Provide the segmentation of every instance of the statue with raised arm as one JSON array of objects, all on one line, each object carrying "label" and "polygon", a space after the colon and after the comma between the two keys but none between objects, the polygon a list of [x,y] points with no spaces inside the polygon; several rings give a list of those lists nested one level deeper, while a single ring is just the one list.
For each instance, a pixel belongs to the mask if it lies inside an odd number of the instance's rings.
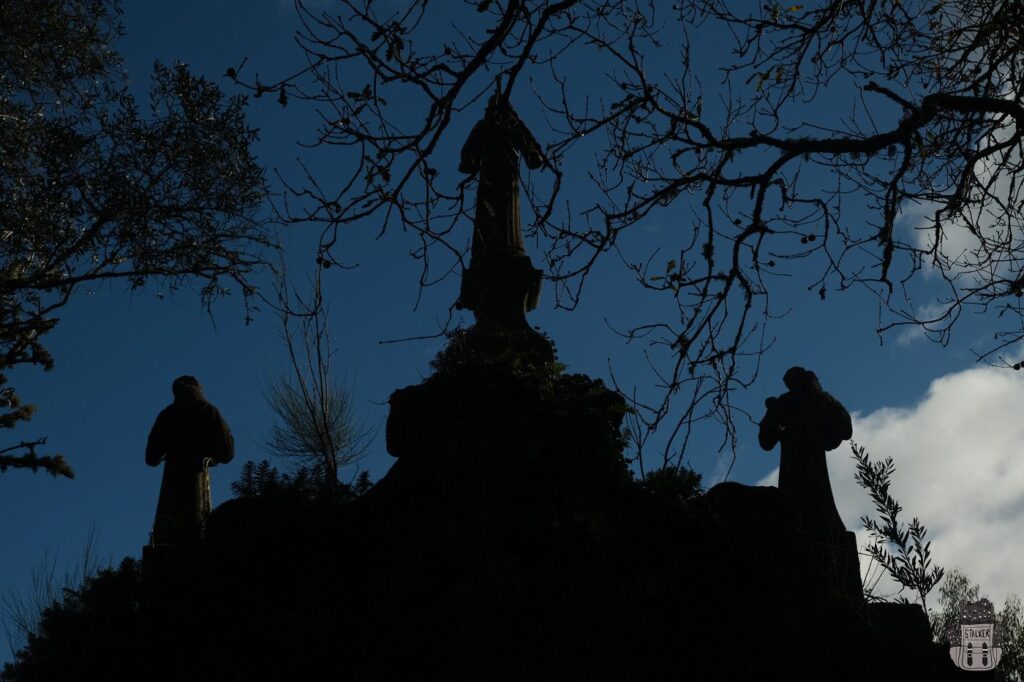
[{"label": "statue with raised arm", "polygon": [[759,443],[764,450],[772,450],[777,443],[782,443],[778,482],[778,488],[796,502],[802,513],[802,529],[809,531],[846,531],[836,506],[830,484],[825,453],[838,447],[843,441],[852,437],[852,423],[849,413],[837,399],[823,390],[815,373],[800,367],[792,367],[784,374],[784,383],[789,390],[780,396],[768,398],[765,402],[767,410],[759,429]]},{"label": "statue with raised arm", "polygon": [[526,253],[521,230],[519,186],[519,165],[521,156],[529,168],[535,169],[541,166],[544,160],[539,144],[507,100],[498,93],[491,98],[483,118],[473,128],[461,151],[460,173],[477,174],[478,178],[471,260],[474,265],[486,256],[522,255]]},{"label": "statue with raised arm", "polygon": [[550,343],[532,329],[526,321],[525,312],[537,307],[543,273],[533,266],[526,252],[521,229],[519,167],[521,157],[530,168],[539,168],[545,161],[539,144],[499,89],[490,100],[483,118],[476,123],[462,149],[459,171],[477,176],[477,187],[470,266],[464,270],[457,308],[472,310],[477,321],[472,333],[477,347],[497,350],[510,345],[528,351],[532,357],[548,360],[554,359]]},{"label": "statue with raised arm", "polygon": [[161,411],[149,435],[145,455],[147,464],[154,466],[165,463],[152,538],[153,545],[190,543],[199,540],[202,536],[206,520],[211,510],[210,487],[208,468],[211,464],[230,462],[234,455],[234,440],[225,421],[217,409],[204,398],[199,382],[193,376],[180,376],[172,383],[174,402]]}]

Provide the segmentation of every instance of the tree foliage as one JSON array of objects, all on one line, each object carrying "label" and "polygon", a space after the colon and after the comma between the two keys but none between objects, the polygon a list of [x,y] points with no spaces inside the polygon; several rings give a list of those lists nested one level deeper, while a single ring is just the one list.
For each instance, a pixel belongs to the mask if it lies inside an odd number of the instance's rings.
[{"label": "tree foliage", "polygon": [[700,495],[704,491],[701,484],[702,475],[691,468],[683,467],[667,466],[646,473],[642,482],[643,488],[657,498],[672,503],[679,503],[688,501]]},{"label": "tree foliage", "polygon": [[[273,242],[257,214],[263,198],[263,173],[249,149],[258,134],[246,125],[243,96],[226,98],[214,83],[191,74],[185,65],[155,65],[147,112],[131,95],[113,41],[122,33],[117,0],[29,0],[0,4],[0,372],[27,364],[51,369],[55,360],[43,345],[43,337],[59,323],[55,314],[75,296],[104,282],[121,282],[134,291],[154,280],[171,293],[187,282],[197,282],[204,306],[238,286],[247,302],[254,291],[248,276],[264,263],[259,253]],[[36,456],[43,439],[23,440],[0,451],[0,468],[25,467],[70,476],[72,471],[61,457]],[[0,373],[1,429],[28,420],[34,408],[24,404],[6,376]]]},{"label": "tree foliage", "polygon": [[[734,435],[729,391],[754,381],[758,356],[771,345],[769,320],[783,310],[769,300],[781,282],[795,275],[815,298],[863,286],[889,311],[877,331],[917,324],[943,344],[961,313],[990,311],[998,340],[982,356],[1024,338],[1021,221],[1024,209],[1022,4],[1003,0],[819,1],[800,4],[633,0],[467,0],[460,5],[415,0],[401,5],[345,0],[322,10],[295,3],[304,26],[297,36],[309,66],[276,80],[247,81],[237,68],[227,73],[256,92],[315,104],[323,120],[313,142],[353,153],[344,177],[307,176],[290,183],[297,199],[289,218],[321,225],[321,262],[330,266],[341,229],[369,223],[382,232],[398,225],[420,237],[421,284],[429,285],[466,262],[473,180],[442,167],[440,159],[458,148],[496,85],[514,100],[545,149],[546,163],[524,183],[534,213],[525,235],[540,247],[560,307],[574,308],[596,263],[617,255],[643,289],[674,304],[679,312],[637,324],[623,332],[626,339],[650,341],[662,396],[637,403],[650,430],[670,416],[679,425],[670,441],[686,438],[689,427],[703,419],[717,419]],[[670,225],[660,242],[638,241],[646,222]],[[914,296],[923,270],[933,275],[922,307]],[[629,253],[638,246],[650,255],[638,260]]]},{"label": "tree foliage", "polygon": [[[924,541],[928,530],[915,516],[907,527],[900,522],[898,517],[903,508],[889,492],[891,477],[896,469],[891,457],[874,463],[863,446],[852,443],[851,447],[856,463],[855,480],[871,497],[882,522],[864,515],[862,522],[872,537],[873,543],[867,546],[868,555],[875,561],[903,588],[911,589],[916,593],[923,608],[927,611],[926,595],[942,580],[945,572],[942,567],[932,565],[930,550],[930,541]],[[865,586],[865,594],[870,598],[880,599],[874,592],[875,582]]]},{"label": "tree foliage", "polygon": [[371,487],[368,472],[364,471],[350,484],[339,483],[335,478],[331,487],[324,484],[326,474],[322,465],[311,468],[299,467],[292,473],[282,473],[267,460],[256,463],[250,460],[243,464],[239,479],[231,483],[231,488],[236,498],[247,499],[266,498],[315,500],[324,498],[325,493],[340,494],[342,498],[352,498],[360,496]]}]

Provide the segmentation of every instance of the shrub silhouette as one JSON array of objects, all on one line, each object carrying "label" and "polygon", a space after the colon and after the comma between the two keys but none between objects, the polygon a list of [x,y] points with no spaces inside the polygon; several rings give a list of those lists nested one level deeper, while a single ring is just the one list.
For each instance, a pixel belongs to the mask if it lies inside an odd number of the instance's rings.
[{"label": "shrub silhouette", "polygon": [[38,632],[29,635],[27,645],[16,653],[13,662],[5,664],[1,679],[23,681],[88,679],[87,671],[104,672],[111,680],[138,674],[142,667],[142,643],[139,637],[141,618],[140,604],[141,586],[140,564],[134,559],[127,556],[117,568],[102,569],[94,577],[87,577],[79,589],[65,589],[62,600],[51,605],[43,611]]},{"label": "shrub silhouette", "polygon": [[690,468],[680,468],[673,465],[669,465],[649,472],[644,478],[642,484],[644,488],[657,498],[673,503],[682,503],[699,496],[703,491],[701,484],[702,475]]}]

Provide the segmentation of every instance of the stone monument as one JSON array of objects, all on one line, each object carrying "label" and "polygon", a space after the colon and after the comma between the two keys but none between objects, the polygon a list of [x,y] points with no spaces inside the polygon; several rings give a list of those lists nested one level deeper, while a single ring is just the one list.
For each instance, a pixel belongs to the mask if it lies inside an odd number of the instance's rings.
[{"label": "stone monument", "polygon": [[759,443],[764,450],[772,450],[778,442],[781,446],[778,487],[799,509],[801,521],[799,530],[821,548],[823,568],[832,573],[832,582],[837,592],[859,599],[863,598],[855,536],[845,528],[837,509],[831,488],[826,461],[826,452],[835,449],[844,441],[852,437],[852,423],[849,413],[837,399],[823,390],[815,373],[801,367],[791,367],[782,378],[789,391],[779,396],[765,399],[766,413],[759,426]]},{"label": "stone monument", "polygon": [[462,149],[459,171],[477,175],[477,190],[470,266],[463,273],[460,295],[456,307],[473,311],[476,323],[467,336],[467,342],[474,347],[487,350],[510,348],[526,352],[543,362],[555,359],[550,343],[527,324],[525,313],[537,307],[543,273],[534,267],[526,252],[521,230],[519,183],[520,157],[531,168],[539,168],[545,162],[539,144],[506,99],[499,92],[492,97],[482,120],[475,125]]},{"label": "stone monument", "polygon": [[147,464],[154,466],[165,464],[152,537],[153,545],[191,543],[201,539],[205,522],[211,510],[209,468],[211,464],[230,462],[234,454],[234,441],[229,429],[219,411],[204,398],[200,384],[193,376],[181,376],[172,383],[174,402],[161,411],[149,435],[145,455]]},{"label": "stone monument", "polygon": [[815,373],[800,367],[792,367],[784,374],[784,383],[789,390],[780,396],[768,398],[765,402],[767,410],[759,429],[759,441],[763,450],[772,450],[777,443],[781,443],[778,488],[799,505],[803,519],[802,527],[806,530],[826,530],[845,531],[832,494],[825,457],[826,451],[835,449],[845,440],[852,437],[852,424],[849,414],[839,401],[822,389]]}]

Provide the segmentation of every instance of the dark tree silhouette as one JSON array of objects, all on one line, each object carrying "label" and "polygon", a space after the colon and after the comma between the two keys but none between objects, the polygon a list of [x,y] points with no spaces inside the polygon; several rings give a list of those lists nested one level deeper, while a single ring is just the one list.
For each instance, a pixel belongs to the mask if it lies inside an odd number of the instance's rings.
[{"label": "dark tree silhouette", "polygon": [[[827,0],[793,5],[692,0],[671,4],[646,0],[467,0],[460,5],[414,0],[397,7],[361,0],[344,0],[326,11],[295,4],[303,25],[298,37],[309,66],[272,82],[227,71],[258,94],[276,93],[280,102],[306,100],[317,107],[323,120],[313,142],[353,153],[350,175],[337,180],[308,176],[290,183],[297,197],[288,218],[321,225],[320,262],[338,264],[332,253],[341,227],[369,223],[382,232],[397,224],[420,235],[423,286],[466,265],[473,183],[441,168],[437,157],[454,152],[498,81],[544,148],[545,165],[524,183],[534,214],[523,235],[542,249],[560,307],[574,308],[596,263],[610,254],[618,254],[643,288],[678,305],[678,315],[637,325],[622,334],[654,343],[661,397],[636,404],[649,431],[668,418],[676,423],[663,458],[683,451],[690,426],[703,419],[720,420],[734,441],[730,391],[755,379],[758,356],[771,345],[769,296],[779,278],[795,273],[820,298],[858,286],[872,291],[887,312],[878,333],[903,325],[920,325],[941,344],[966,309],[991,313],[997,342],[977,352],[995,361],[1001,348],[1024,338],[1021,220],[1024,204],[1022,4],[1003,0],[875,2],[871,0]],[[643,221],[668,222],[673,229],[644,263],[625,256]],[[908,292],[925,268],[946,286],[933,306],[915,307]],[[859,206],[870,218],[851,222],[840,210]],[[572,181],[576,204],[566,206],[564,186]],[[900,229],[900,217],[915,218],[914,229]],[[539,97],[540,111],[524,106]]]},{"label": "dark tree silhouette", "polygon": [[102,671],[108,679],[131,679],[145,662],[139,635],[141,622],[140,607],[141,579],[139,562],[126,556],[117,568],[110,567],[99,570],[96,575],[85,577],[79,585],[64,589],[60,599],[56,599],[42,611],[37,632],[29,634],[26,645],[15,653],[14,660],[4,664],[0,680],[41,680],[74,679],[84,670]]},{"label": "dark tree silhouette", "polygon": [[690,468],[680,468],[673,466],[668,466],[648,472],[642,480],[643,487],[654,496],[667,502],[677,504],[684,503],[695,498],[704,492],[701,484],[702,475]]},{"label": "dark tree silhouette", "polygon": [[[41,340],[59,322],[54,314],[80,292],[103,282],[121,282],[134,290],[156,280],[171,294],[186,282],[198,282],[205,307],[237,285],[247,302],[254,293],[249,274],[262,265],[261,251],[272,244],[270,235],[256,215],[264,197],[263,174],[249,149],[257,134],[245,124],[243,97],[226,98],[215,84],[191,74],[184,65],[154,67],[149,112],[145,116],[129,91],[113,42],[121,32],[117,0],[31,0],[0,5],[0,355],[0,372],[26,364],[51,369],[54,361]],[[64,458],[36,455],[44,437],[0,449],[0,467],[41,468],[55,475],[73,475]],[[0,428],[10,428],[30,418],[33,410],[0,373]]]}]

